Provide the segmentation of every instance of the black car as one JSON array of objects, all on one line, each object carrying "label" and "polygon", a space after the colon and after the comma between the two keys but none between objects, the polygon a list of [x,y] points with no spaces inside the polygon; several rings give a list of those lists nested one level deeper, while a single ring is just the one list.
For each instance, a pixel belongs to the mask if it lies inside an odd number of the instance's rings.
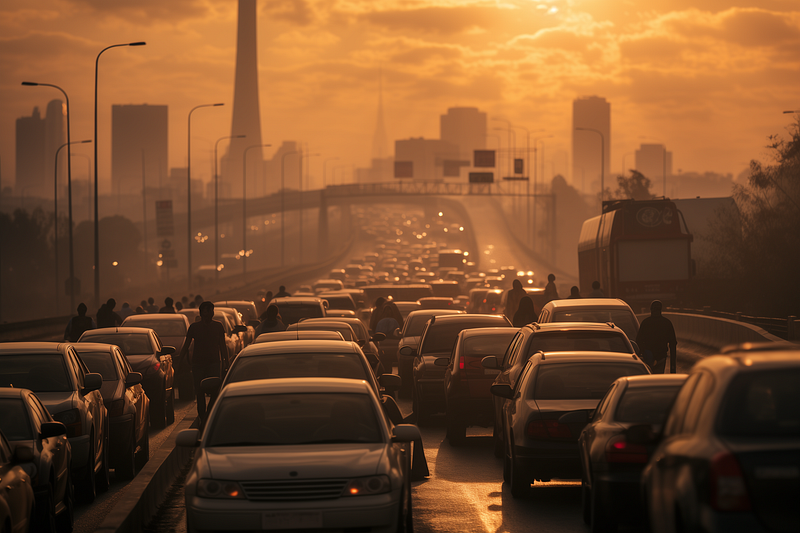
[{"label": "black car", "polygon": [[413,378],[412,393],[413,411],[416,415],[418,424],[424,424],[432,414],[447,411],[444,393],[444,367],[435,365],[436,359],[450,356],[458,334],[465,329],[489,327],[506,327],[511,325],[507,318],[501,315],[459,315],[434,316],[430,318],[420,340],[419,347],[414,353],[412,373]]},{"label": "black car", "polygon": [[639,490],[641,474],[654,448],[631,443],[626,440],[626,430],[636,424],[652,424],[656,429],[660,427],[680,387],[686,379],[686,374],[658,374],[654,375],[621,377],[613,383],[579,437],[582,472],[582,495],[584,519],[591,527],[592,532],[614,530],[618,523],[626,523],[631,526],[636,526],[641,518],[639,506]]}]

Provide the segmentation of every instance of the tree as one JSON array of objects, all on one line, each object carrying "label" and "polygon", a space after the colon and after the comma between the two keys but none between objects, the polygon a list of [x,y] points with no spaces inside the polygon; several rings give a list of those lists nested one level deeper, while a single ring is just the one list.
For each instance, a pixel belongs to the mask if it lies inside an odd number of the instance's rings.
[{"label": "tree", "polygon": [[645,176],[639,171],[632,169],[630,178],[623,175],[617,176],[617,182],[618,186],[614,196],[618,199],[648,200],[654,198],[650,191],[651,183],[650,179]]},{"label": "tree", "polygon": [[766,165],[753,159],[750,164],[750,174],[745,185],[735,185],[733,196],[738,208],[738,213],[722,212],[714,222],[709,240],[714,249],[717,260],[712,266],[718,275],[733,280],[741,297],[739,311],[770,316],[783,316],[800,313],[800,277],[796,274],[800,260],[800,202],[800,123],[788,129],[791,137],[788,141],[773,135],[767,148],[772,152],[772,162]]}]

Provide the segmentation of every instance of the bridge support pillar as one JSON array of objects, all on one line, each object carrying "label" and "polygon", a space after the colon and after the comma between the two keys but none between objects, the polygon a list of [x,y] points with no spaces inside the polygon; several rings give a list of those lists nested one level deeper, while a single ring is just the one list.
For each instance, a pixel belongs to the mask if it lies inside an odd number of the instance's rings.
[{"label": "bridge support pillar", "polygon": [[318,235],[317,258],[319,261],[323,261],[327,258],[328,250],[329,224],[327,200],[324,194],[324,190],[320,194],[319,210],[318,217]]}]

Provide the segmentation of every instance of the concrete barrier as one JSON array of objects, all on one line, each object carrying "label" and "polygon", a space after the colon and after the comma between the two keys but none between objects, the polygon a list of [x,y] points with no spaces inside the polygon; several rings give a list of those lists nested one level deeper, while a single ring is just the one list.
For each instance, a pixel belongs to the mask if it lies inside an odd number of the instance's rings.
[{"label": "concrete barrier", "polygon": [[[761,328],[747,323],[726,319],[694,314],[672,313],[667,312],[662,314],[673,323],[679,343],[684,342],[700,345],[715,350],[719,350],[726,346],[749,342],[753,343],[772,342],[785,342],[784,340],[767,332]],[[640,322],[650,314],[637,315]]]},{"label": "concrete barrier", "polygon": [[182,420],[145,466],[125,489],[118,502],[102,523],[95,531],[106,533],[138,533],[144,530],[156,513],[176,479],[192,458],[194,449],[175,445],[176,435],[182,430],[190,428],[195,420],[192,416]]}]

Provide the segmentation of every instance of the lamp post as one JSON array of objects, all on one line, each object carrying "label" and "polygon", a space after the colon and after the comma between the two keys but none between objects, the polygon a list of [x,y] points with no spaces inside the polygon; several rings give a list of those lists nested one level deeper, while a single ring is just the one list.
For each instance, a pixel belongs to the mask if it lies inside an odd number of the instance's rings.
[{"label": "lamp post", "polygon": [[281,161],[281,267],[285,267],[285,196],[284,173],[285,156],[293,154],[299,154],[300,152],[292,150],[294,151],[288,151],[282,154]]},{"label": "lamp post", "polygon": [[95,307],[99,307],[100,301],[100,285],[99,232],[98,191],[98,154],[97,129],[98,83],[99,61],[102,54],[111,48],[131,46],[141,46],[146,45],[146,42],[133,42],[111,45],[101,50],[96,57],[94,93],[94,281]]},{"label": "lamp post", "polygon": [[[56,307],[56,312],[58,312],[59,306],[59,294],[60,290],[58,280],[58,205],[57,201],[58,185],[58,159],[61,149],[72,144],[86,143],[90,143],[91,139],[82,141],[68,142],[61,145],[56,151],[54,163],[54,241],[55,263]],[[70,192],[68,200],[69,206],[69,217],[68,221],[69,227],[69,248],[70,284],[70,313],[74,307],[74,261],[72,231],[71,185],[71,180],[68,185]]]},{"label": "lamp post", "polygon": [[215,142],[214,155],[214,179],[215,201],[214,207],[215,233],[215,249],[214,256],[215,278],[215,285],[218,286],[220,266],[219,259],[219,239],[218,216],[218,146],[219,142],[226,139],[239,138],[245,138],[247,135],[236,135],[232,136],[225,136],[220,138]]},{"label": "lamp post", "polygon": [[71,151],[71,156],[77,156],[85,158],[87,162],[87,221],[91,220],[92,203],[91,202],[91,159],[88,155],[79,153],[72,153]]},{"label": "lamp post", "polygon": [[243,264],[243,279],[246,283],[246,278],[247,270],[246,270],[248,254],[246,242],[247,227],[246,226],[246,166],[246,158],[248,150],[253,148],[270,147],[272,144],[261,144],[259,145],[253,145],[246,147],[243,153],[243,183],[242,206],[242,220],[243,236],[242,234],[243,249],[241,253]]},{"label": "lamp post", "polygon": [[602,211],[602,204],[604,200],[604,162],[605,142],[603,133],[597,129],[591,128],[576,127],[575,130],[582,131],[590,131],[596,133],[600,136],[601,142],[601,203],[601,213]]},{"label": "lamp post", "polygon": [[326,167],[328,162],[331,161],[335,160],[339,160],[339,157],[332,157],[325,159],[323,163],[323,175],[322,188],[323,190],[327,187],[326,180]]},{"label": "lamp post", "polygon": [[212,107],[223,106],[225,103],[216,103],[212,104],[205,104],[196,106],[189,111],[188,119],[187,159],[187,276],[189,293],[192,291],[192,244],[191,209],[191,118],[192,114],[196,109],[204,107]]}]

